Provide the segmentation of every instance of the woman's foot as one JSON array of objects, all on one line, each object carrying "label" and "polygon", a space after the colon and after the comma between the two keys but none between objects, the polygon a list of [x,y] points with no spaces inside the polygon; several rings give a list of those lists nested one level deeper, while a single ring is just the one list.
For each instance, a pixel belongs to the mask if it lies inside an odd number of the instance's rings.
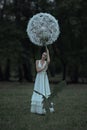
[{"label": "woman's foot", "polygon": [[49,108],[51,113],[55,112],[54,111],[54,108]]}]

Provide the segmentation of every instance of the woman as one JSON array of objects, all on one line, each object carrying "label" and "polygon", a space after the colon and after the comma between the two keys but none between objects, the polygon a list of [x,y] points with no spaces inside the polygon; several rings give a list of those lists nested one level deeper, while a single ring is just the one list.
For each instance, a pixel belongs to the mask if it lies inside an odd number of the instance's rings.
[{"label": "woman", "polygon": [[[42,106],[44,106],[43,103],[44,97],[47,98],[50,96],[51,92],[50,93],[50,88],[48,78],[46,71],[50,62],[50,58],[49,51],[46,46],[46,52],[43,52],[42,56],[40,60],[36,60],[36,67],[37,75],[35,81],[34,89],[33,94],[31,100],[31,112],[33,113],[42,114],[46,114],[46,109]],[[50,112],[54,112],[54,109],[53,108],[49,108]]]}]

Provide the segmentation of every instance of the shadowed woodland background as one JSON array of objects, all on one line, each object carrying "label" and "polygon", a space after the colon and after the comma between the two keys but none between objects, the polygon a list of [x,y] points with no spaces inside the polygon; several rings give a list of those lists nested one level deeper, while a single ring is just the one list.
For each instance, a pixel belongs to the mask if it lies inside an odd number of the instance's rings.
[{"label": "shadowed woodland background", "polygon": [[64,79],[68,82],[79,83],[77,82],[83,83],[87,83],[87,34],[86,36],[87,29],[86,31],[87,25],[87,16],[86,12],[87,6],[87,1],[85,0],[36,0],[38,1],[32,0],[0,0],[0,81],[11,81],[15,80],[21,82],[25,80],[29,82],[31,82],[34,80],[36,72],[35,69],[35,61],[36,59],[40,59],[41,55],[40,53],[42,49],[41,47],[36,46],[30,42],[30,41],[27,35],[26,30],[28,21],[31,17],[37,13],[42,12],[51,13],[57,20],[58,18],[61,33],[57,41],[53,44],[48,46],[48,47],[50,51],[51,61],[48,72],[50,79],[55,78],[58,82],[60,79]]}]

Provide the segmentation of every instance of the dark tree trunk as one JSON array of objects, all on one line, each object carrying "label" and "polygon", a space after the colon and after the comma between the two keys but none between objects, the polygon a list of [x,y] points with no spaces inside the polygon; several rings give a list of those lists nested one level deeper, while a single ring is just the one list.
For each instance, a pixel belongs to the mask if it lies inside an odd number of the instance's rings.
[{"label": "dark tree trunk", "polygon": [[19,80],[17,81],[22,82],[23,80],[23,73],[22,68],[19,64],[18,70],[18,74]]},{"label": "dark tree trunk", "polygon": [[50,65],[49,66],[50,73],[52,77],[55,77],[56,72],[54,63],[53,63]]},{"label": "dark tree trunk", "polygon": [[3,9],[0,9],[0,21],[3,20]]},{"label": "dark tree trunk", "polygon": [[63,68],[63,74],[62,79],[65,80],[66,78],[66,66],[67,64],[64,58],[64,55],[60,54],[60,52],[57,46],[54,45],[53,48],[55,55],[58,56],[58,57],[60,60],[62,64]]},{"label": "dark tree trunk", "polygon": [[30,82],[34,81],[33,80],[31,72],[31,65],[26,63],[23,63],[23,67],[24,75],[24,79],[25,79]]},{"label": "dark tree trunk", "polygon": [[0,81],[3,81],[3,74],[2,69],[0,64]]},{"label": "dark tree trunk", "polygon": [[19,25],[20,25],[21,14],[20,13],[20,2],[18,0],[14,0],[15,13],[16,19],[16,24]]},{"label": "dark tree trunk", "polygon": [[10,79],[10,59],[7,59],[6,67],[5,68],[5,72],[4,76],[6,81],[9,81]]},{"label": "dark tree trunk", "polygon": [[75,64],[74,69],[71,76],[71,81],[74,83],[78,83],[79,77],[79,70],[77,64],[76,66]]},{"label": "dark tree trunk", "polygon": [[66,63],[63,63],[63,78],[61,79],[65,80],[66,78]]}]

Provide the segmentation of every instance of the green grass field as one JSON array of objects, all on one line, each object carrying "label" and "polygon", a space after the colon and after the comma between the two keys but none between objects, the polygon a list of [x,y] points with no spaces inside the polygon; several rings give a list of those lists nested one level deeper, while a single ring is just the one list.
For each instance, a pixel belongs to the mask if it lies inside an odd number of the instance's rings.
[{"label": "green grass field", "polygon": [[[0,83],[0,130],[87,130],[87,85],[67,85],[62,91],[58,93],[58,96],[53,99],[55,109],[55,113],[51,113],[44,116],[39,115],[30,113],[30,101],[33,90],[33,84],[27,83]],[[51,88],[56,87],[58,86],[56,85],[51,84]]]}]

